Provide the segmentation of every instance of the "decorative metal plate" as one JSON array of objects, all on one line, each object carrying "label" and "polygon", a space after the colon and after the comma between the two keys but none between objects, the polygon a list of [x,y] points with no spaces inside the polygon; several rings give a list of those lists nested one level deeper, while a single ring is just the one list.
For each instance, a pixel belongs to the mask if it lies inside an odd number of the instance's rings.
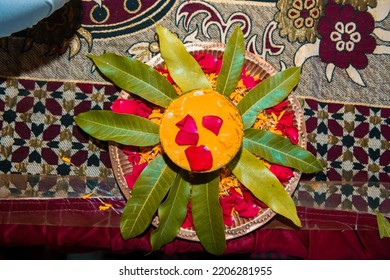
[{"label": "decorative metal plate", "polygon": [[[226,239],[231,239],[245,235],[259,228],[271,220],[277,214],[270,209],[265,209],[253,218],[242,218],[234,213],[234,222],[233,226],[226,226],[225,231]],[[114,143],[110,143],[109,147],[110,153],[110,157],[114,174],[123,195],[127,199],[131,196],[131,192],[127,186],[125,175],[131,172],[132,166],[127,159],[127,155],[123,153],[118,144]],[[259,75],[262,80],[276,73],[276,69],[271,65],[260,57],[250,52],[245,52],[245,65],[252,75]],[[299,145],[306,149],[307,139],[303,112],[299,103],[293,92],[288,96],[289,109],[294,111],[294,123],[298,129],[299,133]],[[207,53],[217,57],[223,55],[225,45],[221,43],[207,42],[201,42],[197,43],[191,43],[185,45],[188,51],[194,55],[201,53]],[[289,180],[284,186],[288,194],[292,195],[298,184],[301,174],[294,171],[294,177]],[[199,241],[194,229],[190,228],[181,228],[178,237],[189,240],[195,241]],[[148,62],[147,64],[155,68],[163,66],[164,62],[161,55],[157,55]],[[129,98],[131,94],[122,91],[119,98]],[[157,215],[151,224],[158,226],[159,221]]]}]

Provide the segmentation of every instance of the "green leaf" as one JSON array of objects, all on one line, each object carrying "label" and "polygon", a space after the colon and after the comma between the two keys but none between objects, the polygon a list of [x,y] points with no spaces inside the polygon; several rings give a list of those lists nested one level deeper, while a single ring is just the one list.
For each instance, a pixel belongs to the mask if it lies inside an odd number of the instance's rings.
[{"label": "green leaf", "polygon": [[245,49],[243,31],[237,26],[227,43],[224,51],[221,70],[218,76],[216,83],[216,91],[228,97],[235,89],[240,78],[241,73],[244,62],[244,55]]},{"label": "green leaf", "polygon": [[99,56],[88,55],[93,61],[101,72],[113,82],[117,86],[127,91],[135,94],[156,105],[161,106],[166,108],[171,102],[174,99],[178,97],[177,93],[173,86],[168,81],[165,77],[151,67],[133,58],[129,57],[120,56],[113,53],[106,53]]},{"label": "green leaf", "polygon": [[76,124],[91,136],[104,141],[114,141],[121,144],[139,146],[149,146],[157,144],[159,141],[159,126],[148,119],[136,115],[126,114],[119,114],[106,110],[93,110],[78,114],[75,118]]},{"label": "green leaf", "polygon": [[243,148],[239,154],[227,165],[232,172],[245,187],[253,193],[253,195],[259,199],[275,212],[291,220],[296,226],[301,226],[301,222],[297,214],[296,207],[290,195],[286,191],[283,186],[272,172],[259,160],[250,152]]},{"label": "green leaf", "polygon": [[244,129],[247,129],[251,127],[255,121],[258,114],[263,110],[269,108],[278,104],[284,100],[298,83],[300,76],[300,67],[291,67],[272,76],[267,78],[247,93],[238,104],[237,107],[242,117],[244,125]]},{"label": "green leaf", "polygon": [[292,144],[290,140],[284,137],[265,130],[253,129],[247,129],[244,133],[243,147],[252,153],[258,155],[272,163],[291,167],[305,173],[313,173],[321,171],[323,169],[321,163],[310,152],[299,146]]},{"label": "green leaf", "polygon": [[164,156],[159,155],[147,165],[138,178],[133,188],[131,197],[130,197],[125,206],[121,219],[120,228],[122,236],[125,240],[135,237],[143,233],[150,224],[161,202],[164,198],[173,184],[176,174],[176,172],[168,166],[163,157]]},{"label": "green leaf", "polygon": [[212,88],[204,73],[196,60],[187,51],[185,47],[178,37],[167,29],[157,24],[157,32],[159,40],[160,50],[162,57],[166,64],[169,72],[172,78],[179,87],[184,93],[198,89],[210,89]]},{"label": "green leaf", "polygon": [[204,248],[209,252],[216,255],[221,255],[226,250],[225,229],[222,212],[219,200],[219,170],[209,173],[194,173],[193,176],[191,196],[192,210],[193,220],[197,235]]},{"label": "green leaf", "polygon": [[379,212],[377,212],[377,222],[380,235],[380,238],[389,237],[390,237],[390,223],[386,218],[384,215]]},{"label": "green leaf", "polygon": [[184,221],[187,213],[187,208],[190,197],[190,191],[191,187],[189,181],[188,174],[189,173],[183,170],[178,174],[177,174],[166,200],[161,205],[158,209],[158,214],[160,222],[158,226],[157,230],[153,231],[150,239],[153,252],[154,251],[160,249],[164,245],[169,243],[176,237],[179,232],[180,228]]}]

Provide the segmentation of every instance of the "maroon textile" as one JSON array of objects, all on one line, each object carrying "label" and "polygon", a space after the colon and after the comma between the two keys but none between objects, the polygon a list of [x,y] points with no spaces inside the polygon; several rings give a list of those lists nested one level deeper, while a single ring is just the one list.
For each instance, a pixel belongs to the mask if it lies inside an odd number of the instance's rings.
[{"label": "maroon textile", "polygon": [[[119,226],[120,210],[124,205],[124,200],[119,198],[105,199],[105,202],[111,203],[118,213],[112,210],[106,211],[99,211],[97,205],[101,204],[100,200],[75,198],[66,200],[62,199],[34,200],[30,199],[16,200],[2,200],[0,211],[0,246],[48,246],[57,250],[67,252],[85,252],[97,250],[106,250],[116,254],[138,253],[145,254],[149,252],[150,248],[149,238],[152,228],[148,229],[142,236],[125,241],[121,236]],[[239,238],[228,240],[225,255],[247,254],[254,258],[261,258],[266,254],[275,254],[295,259],[390,259],[390,238],[380,239],[374,214],[347,211],[325,210],[298,206],[297,210],[302,223],[302,229],[292,229],[287,222],[277,215],[269,224],[264,227]],[[168,256],[174,256],[205,252],[200,243],[177,238],[171,243],[163,247],[159,253]],[[31,219],[32,215],[41,219]]]},{"label": "maroon textile", "polygon": [[[299,230],[277,229],[261,229],[240,238],[228,241],[225,254],[251,254],[252,259],[265,253],[272,253],[299,259],[390,259],[390,238],[380,239],[377,230],[364,230],[360,231],[350,230]],[[1,236],[0,241],[0,246],[28,246],[47,245],[58,250],[68,252],[86,252],[96,250],[109,250],[114,253],[121,254],[139,252],[146,254],[150,249],[149,240],[149,231],[139,238],[123,241],[118,228],[65,227],[30,225],[0,225]],[[204,252],[199,243],[178,239],[162,248],[161,252],[168,256]]]}]

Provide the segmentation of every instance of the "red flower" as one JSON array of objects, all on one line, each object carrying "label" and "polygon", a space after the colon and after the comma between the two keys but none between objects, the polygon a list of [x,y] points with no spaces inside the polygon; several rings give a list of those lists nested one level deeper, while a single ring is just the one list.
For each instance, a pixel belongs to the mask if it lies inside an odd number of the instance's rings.
[{"label": "red flower", "polygon": [[191,202],[189,202],[187,208],[187,213],[184,221],[181,227],[184,228],[190,228],[195,226],[193,226],[192,211],[192,207]]},{"label": "red flower", "polygon": [[148,164],[149,163],[145,162],[144,163],[137,165],[133,165],[133,167],[132,172],[125,175],[125,177],[127,184],[130,189],[132,189],[139,176],[143,170]]},{"label": "red flower", "polygon": [[139,148],[134,146],[130,146],[124,145],[126,146],[122,146],[121,150],[126,154],[128,155],[128,160],[133,166],[138,164],[140,160],[140,154],[138,149]]},{"label": "red flower", "polygon": [[299,140],[299,133],[298,129],[294,126],[288,126],[290,127],[285,127],[283,131],[284,133],[290,140],[294,145],[298,144]]},{"label": "red flower", "polygon": [[270,170],[282,183],[286,182],[292,178],[294,176],[291,168],[275,164],[271,164],[270,169]]},{"label": "red flower", "polygon": [[249,75],[247,75],[246,70],[246,65],[244,64],[241,72],[240,77],[243,83],[248,90],[250,90],[260,83],[261,81],[260,79],[256,80],[255,79],[253,76]]},{"label": "red flower", "polygon": [[168,81],[172,84],[174,84],[174,82],[168,70],[163,68],[157,68],[156,71],[157,71],[167,78]]},{"label": "red flower", "polygon": [[222,64],[222,59],[218,58],[216,58],[213,56],[209,54],[198,54],[194,56],[195,60],[198,62],[204,73],[214,73],[218,74],[220,71]]},{"label": "red flower", "polygon": [[368,60],[365,54],[372,54],[376,46],[376,41],[374,37],[370,35],[374,31],[375,23],[372,15],[366,11],[357,11],[350,5],[338,5],[330,0],[325,9],[325,15],[319,20],[318,27],[318,32],[322,37],[319,48],[319,54],[322,61],[328,63],[332,63],[341,68],[346,69],[351,65],[358,69],[364,69],[368,64]]},{"label": "red flower", "polygon": [[233,225],[234,220],[232,214],[233,209],[238,212],[238,216],[245,218],[252,218],[256,216],[259,212],[261,207],[255,203],[253,196],[249,199],[246,198],[251,196],[244,196],[235,190],[235,188],[229,188],[229,195],[224,197],[220,198],[221,208],[222,206],[223,217],[225,225],[229,226]]},{"label": "red flower", "polygon": [[268,109],[266,109],[266,113],[269,114],[271,114],[273,112],[277,115],[278,115],[288,107],[288,103],[285,101],[283,101],[277,105],[272,107]]},{"label": "red flower", "polygon": [[132,114],[140,116],[146,118],[151,114],[152,110],[145,102],[139,99],[133,98],[135,99],[131,99],[117,98],[112,104],[111,108],[113,112],[124,114]]},{"label": "red flower", "polygon": [[[298,144],[299,140],[299,132],[297,128],[295,127],[293,122],[294,116],[294,112],[292,111],[285,111],[285,112],[278,122],[277,127],[278,130],[282,131],[283,135],[288,137],[293,144]],[[281,113],[279,112],[275,114],[279,115]]]},{"label": "red flower", "polygon": [[247,75],[249,76],[247,76],[242,79],[245,86],[248,90],[250,90],[259,84],[260,81],[256,81],[253,76]]}]

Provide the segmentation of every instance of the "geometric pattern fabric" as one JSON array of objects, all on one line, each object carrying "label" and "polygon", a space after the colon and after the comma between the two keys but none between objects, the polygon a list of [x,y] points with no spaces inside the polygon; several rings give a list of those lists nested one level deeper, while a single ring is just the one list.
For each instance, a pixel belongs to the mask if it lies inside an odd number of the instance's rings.
[{"label": "geometric pattern fabric", "polygon": [[[88,189],[78,188],[74,190],[70,184],[65,187],[67,191],[59,196],[80,196],[92,189],[102,181],[107,195],[120,195],[114,180],[110,162],[107,143],[91,138],[75,125],[73,118],[80,113],[94,109],[110,109],[111,104],[118,96],[118,88],[112,85],[71,82],[45,81],[36,81],[24,79],[0,79],[0,174],[21,174],[31,179],[20,185],[7,184],[0,187],[8,187],[7,196],[19,196],[27,190],[36,191],[40,188],[32,184],[34,176],[55,175],[65,178],[83,178],[84,181],[89,179]],[[303,175],[300,186],[294,196],[295,202],[325,208],[329,207],[363,211],[372,210],[382,207],[381,212],[388,213],[390,207],[381,203],[389,197],[390,171],[390,108],[379,108],[360,105],[329,103],[307,98],[299,98],[305,117],[308,142],[307,148],[321,160],[325,171],[314,175]],[[51,189],[34,193],[38,196],[56,196],[58,191],[64,191],[64,187],[58,189],[58,184],[54,184]],[[315,182],[327,184],[327,188],[317,187]],[[71,159],[71,164],[62,160],[63,157]]]}]

